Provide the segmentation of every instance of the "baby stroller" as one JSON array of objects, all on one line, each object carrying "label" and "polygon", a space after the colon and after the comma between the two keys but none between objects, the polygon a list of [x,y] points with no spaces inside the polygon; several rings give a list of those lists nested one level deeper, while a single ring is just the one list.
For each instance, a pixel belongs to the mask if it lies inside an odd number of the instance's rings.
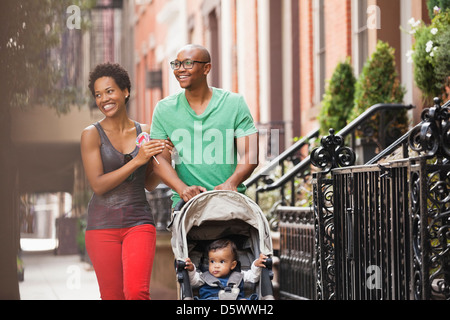
[{"label": "baby stroller", "polygon": [[179,287],[179,300],[192,300],[194,296],[189,280],[188,272],[185,268],[185,259],[189,257],[199,271],[208,271],[207,247],[212,241],[226,237],[234,241],[238,250],[238,269],[243,270],[248,270],[253,262],[262,253],[269,257],[266,262],[266,268],[262,268],[259,282],[255,284],[245,283],[244,288],[246,298],[255,293],[260,300],[274,300],[271,279],[273,278],[272,261],[273,252],[269,226],[264,214],[255,202],[240,193],[229,191],[209,191],[195,197],[186,203],[182,202],[178,204],[174,211],[174,215],[171,223],[168,228],[172,231],[171,245],[175,256],[175,266]]}]

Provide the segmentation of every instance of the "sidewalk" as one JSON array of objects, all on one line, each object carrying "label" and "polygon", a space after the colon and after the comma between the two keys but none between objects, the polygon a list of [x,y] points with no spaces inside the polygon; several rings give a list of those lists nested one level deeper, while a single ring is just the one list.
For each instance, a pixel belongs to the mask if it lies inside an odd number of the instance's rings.
[{"label": "sidewalk", "polygon": [[[22,257],[25,269],[24,277],[24,281],[19,283],[19,287],[21,300],[100,300],[100,296],[95,273],[91,265],[81,261],[79,255],[59,256],[55,255],[53,251],[38,251],[34,252],[23,252]],[[174,299],[172,291],[161,288],[151,288],[151,296],[153,300],[167,300]]]},{"label": "sidewalk", "polygon": [[99,300],[100,296],[96,279],[95,273],[89,264],[82,262],[79,255],[59,256],[55,255],[53,251],[37,251],[35,252],[23,252],[22,257],[25,269],[24,277],[24,281],[19,283],[19,287],[21,300]]}]

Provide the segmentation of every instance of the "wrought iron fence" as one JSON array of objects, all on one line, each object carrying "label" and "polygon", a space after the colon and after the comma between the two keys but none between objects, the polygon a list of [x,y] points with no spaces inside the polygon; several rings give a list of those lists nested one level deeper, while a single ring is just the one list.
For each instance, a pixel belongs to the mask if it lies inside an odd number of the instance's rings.
[{"label": "wrought iron fence", "polygon": [[450,139],[449,104],[441,106],[437,100],[435,106],[423,112],[423,122],[412,130],[409,136],[410,147],[421,155],[401,160],[368,165],[347,167],[354,160],[351,150],[342,146],[342,139],[331,134],[322,141],[322,145],[311,153],[311,163],[325,170],[314,175],[313,183],[314,195],[314,210],[316,223],[317,295],[318,299],[421,299],[450,298]]},{"label": "wrought iron fence", "polygon": [[[281,200],[275,211],[279,219],[278,226],[280,233],[280,297],[286,299],[421,299],[450,298],[450,103],[441,106],[437,99],[433,108],[424,110],[422,117],[423,121],[365,165],[355,166],[353,150],[343,146],[344,136],[351,136],[372,113],[389,108],[406,108],[399,105],[377,105],[340,131],[337,137],[332,130],[330,136],[322,138],[321,147],[315,149],[310,156],[298,161],[276,181],[267,178],[268,173],[278,166],[284,167],[286,160],[292,161],[299,149],[315,136],[315,132],[296,145],[296,149],[286,151],[259,174],[251,178],[246,185],[257,184],[256,197],[266,191],[280,190]],[[313,174],[313,215],[308,214],[308,209],[296,207],[299,187],[297,183],[305,176],[311,174],[310,163],[323,170]],[[393,161],[388,158],[401,150],[402,159]]]},{"label": "wrought iron fence", "polygon": [[[253,197],[259,205],[262,194],[275,190],[279,193],[278,197],[279,203],[284,205],[297,206],[299,201],[303,200],[305,196],[302,186],[310,180],[311,170],[311,160],[309,155],[302,157],[302,150],[310,149],[312,142],[319,137],[319,130],[315,129],[306,136],[300,139],[290,147],[254,175],[244,182],[247,188],[256,188],[255,193]],[[412,105],[392,104],[377,104],[371,107],[341,130],[337,133],[343,138],[350,137],[353,149],[355,144],[355,132],[361,130],[365,135],[369,130],[365,129],[373,125],[372,117],[378,115],[381,120],[386,112],[396,111],[400,112],[414,108]],[[380,128],[379,133],[386,131],[392,133],[392,130],[383,126],[382,121],[378,124]],[[367,135],[364,140],[374,140],[378,141],[385,140],[371,135]],[[394,139],[390,135],[384,134],[385,138]],[[275,171],[279,171],[280,176],[276,177]]]},{"label": "wrought iron fence", "polygon": [[276,209],[279,216],[280,248],[279,254],[280,262],[279,274],[280,282],[280,298],[293,300],[308,299],[316,299],[316,293],[315,286],[316,278],[314,250],[315,233],[314,228],[314,216],[313,211],[309,208],[303,208],[283,207],[281,206]]},{"label": "wrought iron fence", "polygon": [[411,273],[411,241],[409,224],[408,195],[408,175],[409,165],[408,161],[387,164],[383,166],[373,165],[334,170],[330,180],[322,173],[317,175],[316,184],[317,199],[322,197],[325,190],[328,201],[316,211],[320,230],[318,234],[318,239],[326,253],[318,251],[318,256],[321,260],[321,266],[328,266],[322,272],[321,297],[325,299],[355,299],[359,300],[382,299],[407,299],[410,295]]},{"label": "wrought iron fence", "polygon": [[[320,298],[316,292],[317,270],[313,241],[316,233],[314,226],[313,215],[309,215],[307,220],[305,212],[312,212],[312,208],[298,207],[307,198],[308,205],[313,203],[310,199],[312,174],[311,169],[311,156],[301,157],[301,150],[310,147],[310,143],[318,137],[318,130],[315,130],[298,141],[264,168],[245,182],[247,187],[257,186],[254,197],[255,201],[261,205],[260,199],[265,192],[277,190],[279,194],[276,202],[276,206],[273,210],[280,234],[280,298],[285,299],[315,299]],[[413,107],[396,104],[379,104],[372,107],[339,132],[342,137],[353,137],[352,142],[354,142],[354,132],[361,129],[376,114],[383,113],[389,110],[402,110],[414,108]],[[281,177],[276,180],[274,172],[280,172]]]}]

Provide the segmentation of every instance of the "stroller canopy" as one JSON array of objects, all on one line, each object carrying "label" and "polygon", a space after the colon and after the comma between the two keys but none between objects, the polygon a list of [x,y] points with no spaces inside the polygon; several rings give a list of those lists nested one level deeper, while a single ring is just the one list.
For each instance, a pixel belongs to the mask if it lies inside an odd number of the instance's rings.
[{"label": "stroller canopy", "polygon": [[174,216],[172,228],[172,248],[176,259],[184,261],[188,256],[188,251],[187,234],[190,239],[207,240],[211,240],[238,233],[238,234],[247,233],[250,229],[254,228],[252,233],[258,233],[260,252],[269,256],[273,255],[272,243],[269,225],[264,214],[256,203],[248,197],[237,192],[217,190],[203,193],[195,197],[185,204],[183,208],[178,212],[174,212]]}]

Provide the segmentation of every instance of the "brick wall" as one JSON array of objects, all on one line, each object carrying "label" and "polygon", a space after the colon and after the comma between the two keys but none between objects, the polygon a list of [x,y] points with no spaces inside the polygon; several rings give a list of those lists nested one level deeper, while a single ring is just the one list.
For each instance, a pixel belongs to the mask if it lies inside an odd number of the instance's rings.
[{"label": "brick wall", "polygon": [[326,0],[324,4],[325,8],[325,17],[326,53],[326,79],[330,79],[338,63],[343,61],[352,54],[351,31],[351,0]]},{"label": "brick wall", "polygon": [[314,86],[313,63],[314,65],[313,54],[313,25],[312,0],[302,0],[299,5],[300,35],[300,71],[300,85],[301,131],[301,135],[306,135],[315,125],[312,121],[311,115],[313,107]]}]

